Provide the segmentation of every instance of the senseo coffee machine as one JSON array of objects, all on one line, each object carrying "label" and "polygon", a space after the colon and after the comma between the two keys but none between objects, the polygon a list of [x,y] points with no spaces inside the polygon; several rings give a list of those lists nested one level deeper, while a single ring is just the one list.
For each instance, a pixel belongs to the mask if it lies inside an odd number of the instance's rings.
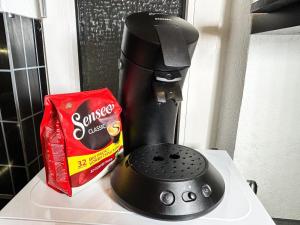
[{"label": "senseo coffee machine", "polygon": [[199,36],[197,31],[191,24],[180,18],[163,14],[143,12],[132,14],[126,18],[121,49],[119,99],[123,110],[122,114],[123,124],[125,158],[114,170],[111,177],[111,184],[121,204],[139,213],[155,218],[171,220],[181,220],[190,219],[204,214],[215,208],[221,201],[224,193],[225,185],[223,179],[219,173],[207,160],[203,155],[196,151],[187,147],[174,144],[176,123],[179,104],[182,99],[182,88],[188,68],[191,64],[191,59]]},{"label": "senseo coffee machine", "polygon": [[126,18],[124,29],[120,62],[120,99],[123,109],[123,124],[125,136],[125,151],[128,153],[141,146],[145,145],[161,143],[174,143],[176,122],[179,104],[182,99],[181,89],[188,69],[191,63],[191,59],[199,36],[197,30],[183,19],[177,17],[151,13],[135,13]]}]

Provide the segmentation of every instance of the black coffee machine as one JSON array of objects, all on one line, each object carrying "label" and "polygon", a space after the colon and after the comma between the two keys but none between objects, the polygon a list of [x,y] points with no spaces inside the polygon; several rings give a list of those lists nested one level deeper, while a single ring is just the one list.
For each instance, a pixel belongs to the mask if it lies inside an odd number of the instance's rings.
[{"label": "black coffee machine", "polygon": [[120,203],[139,213],[155,218],[173,220],[181,220],[193,218],[207,213],[218,205],[224,194],[225,185],[221,176],[215,168],[207,161],[205,157],[195,150],[182,146],[174,144],[176,123],[179,105],[182,100],[182,87],[199,36],[197,30],[183,19],[173,16],[157,13],[143,12],[132,14],[126,18],[121,49],[119,99],[123,110],[122,115],[124,142],[125,158],[112,173],[111,182],[113,189],[119,198]]},{"label": "black coffee machine", "polygon": [[140,146],[161,143],[174,143],[176,122],[179,104],[182,99],[181,89],[188,69],[191,63],[191,59],[199,36],[197,30],[183,19],[177,17],[151,13],[135,13],[126,18],[124,29],[120,62],[120,101],[123,108],[123,120],[125,153],[128,153]]}]

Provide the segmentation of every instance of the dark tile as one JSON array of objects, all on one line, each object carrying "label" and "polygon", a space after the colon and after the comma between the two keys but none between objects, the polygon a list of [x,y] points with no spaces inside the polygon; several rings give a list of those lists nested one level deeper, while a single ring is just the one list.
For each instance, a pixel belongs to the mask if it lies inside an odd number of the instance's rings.
[{"label": "dark tile", "polygon": [[10,174],[10,167],[8,166],[0,166],[0,194],[13,194],[11,179]]},{"label": "dark tile", "polygon": [[16,193],[18,192],[27,184],[28,180],[26,173],[26,169],[23,167],[11,167],[13,180],[14,185]]},{"label": "dark tile", "polygon": [[31,69],[29,70],[28,71],[28,75],[30,86],[31,102],[32,100],[33,113],[36,113],[41,111],[42,109],[41,90],[39,78],[37,69]]},{"label": "dark tile", "polygon": [[7,144],[10,161],[11,164],[13,165],[17,165],[24,166],[25,163],[24,158],[23,152],[20,135],[19,124],[13,123],[3,123],[4,128],[5,132],[5,136]]},{"label": "dark tile", "polygon": [[0,13],[0,69],[9,69],[9,65],[8,56],[7,46],[5,30],[3,15],[4,14]]},{"label": "dark tile", "polygon": [[21,118],[27,117],[28,116],[32,114],[31,110],[30,99],[29,89],[28,85],[28,81],[27,77],[26,70],[22,70],[18,71],[15,71],[15,75],[17,90],[19,105]]},{"label": "dark tile", "polygon": [[37,61],[35,47],[35,41],[33,25],[33,19],[30,19],[25,17],[21,17],[23,30],[24,40],[25,50],[27,65],[27,67],[32,67],[37,66]]},{"label": "dark tile", "polygon": [[29,167],[29,174],[31,180],[40,170],[38,160],[34,161]]},{"label": "dark tile", "polygon": [[22,34],[21,23],[20,16],[15,16],[11,18],[7,16],[6,15],[10,40],[12,56],[13,60],[14,68],[24,68],[25,66],[25,61],[24,48]]},{"label": "dark tile", "polygon": [[39,164],[41,170],[44,166],[44,163],[42,155],[40,155],[39,158]]},{"label": "dark tile", "polygon": [[11,74],[8,72],[0,72],[0,108],[3,121],[4,120],[16,120],[17,116],[16,115],[16,110],[13,92],[12,82],[11,78]]},{"label": "dark tile", "polygon": [[25,150],[27,158],[27,162],[29,163],[37,158],[37,153],[36,149],[35,136],[34,129],[33,120],[34,119],[30,118],[25,120],[22,122],[22,127],[24,140],[25,146]]},{"label": "dark tile", "polygon": [[39,66],[43,66],[45,65],[44,58],[44,54],[43,39],[41,22],[38,20],[34,20],[34,24],[36,39],[36,44],[38,56],[38,62]]},{"label": "dark tile", "polygon": [[48,94],[47,85],[47,78],[45,70],[45,68],[41,68],[39,69],[40,73],[40,78],[42,93],[43,101],[45,96],[46,95]]},{"label": "dark tile", "polygon": [[5,145],[4,140],[2,129],[1,124],[0,122],[0,164],[8,164],[8,160],[7,158]]},{"label": "dark tile", "polygon": [[0,198],[0,210],[11,200],[9,199],[8,199]]},{"label": "dark tile", "polygon": [[40,125],[42,120],[43,114],[44,113],[41,113],[35,116],[34,117],[34,122],[36,135],[37,145],[38,154],[40,155],[42,152],[41,148],[40,135]]}]

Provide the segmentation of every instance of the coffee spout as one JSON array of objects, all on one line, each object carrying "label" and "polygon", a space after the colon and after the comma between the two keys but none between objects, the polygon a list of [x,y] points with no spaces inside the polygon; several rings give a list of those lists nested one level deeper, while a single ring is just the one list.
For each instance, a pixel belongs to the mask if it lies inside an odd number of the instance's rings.
[{"label": "coffee spout", "polygon": [[165,103],[169,100],[173,100],[176,103],[183,101],[181,88],[178,82],[168,82],[170,83],[165,82],[155,81],[153,84],[154,92],[157,102],[161,103]]}]

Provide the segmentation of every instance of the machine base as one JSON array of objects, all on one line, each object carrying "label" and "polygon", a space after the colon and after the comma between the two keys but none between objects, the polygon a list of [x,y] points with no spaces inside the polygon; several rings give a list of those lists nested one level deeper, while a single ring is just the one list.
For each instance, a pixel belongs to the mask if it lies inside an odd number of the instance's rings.
[{"label": "machine base", "polygon": [[222,200],[225,190],[225,184],[222,177],[219,173],[206,159],[203,155],[196,151],[187,147],[173,144],[147,145],[137,149],[125,158],[114,170],[111,177],[111,184],[114,191],[119,198],[121,204],[141,214],[154,218],[168,220],[186,220],[201,216],[213,210]]}]

